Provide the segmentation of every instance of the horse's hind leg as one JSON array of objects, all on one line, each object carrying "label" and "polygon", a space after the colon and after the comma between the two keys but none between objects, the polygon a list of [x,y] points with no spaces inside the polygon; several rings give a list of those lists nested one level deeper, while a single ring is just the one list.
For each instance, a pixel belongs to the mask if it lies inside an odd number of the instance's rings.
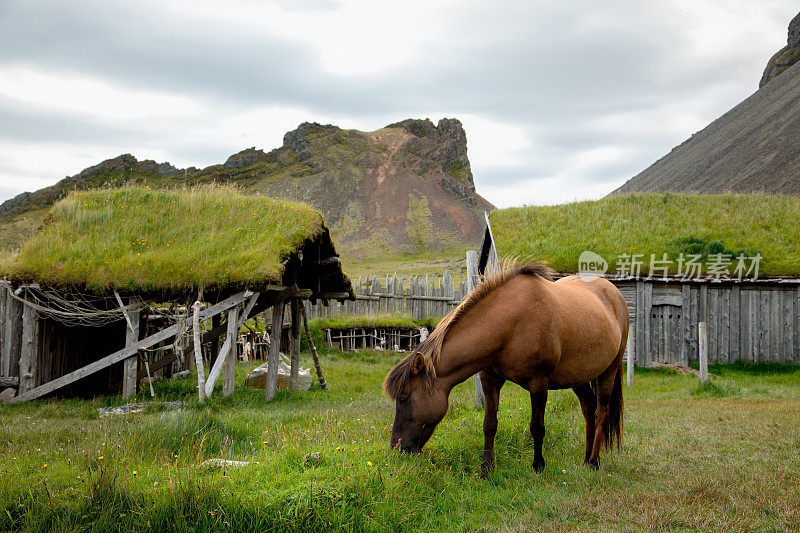
[{"label": "horse's hind leg", "polygon": [[595,394],[589,382],[584,384],[573,388],[574,393],[576,394],[580,402],[582,412],[585,419],[585,453],[584,462],[589,463],[592,451],[595,434],[595,414],[597,402]]},{"label": "horse's hind leg", "polygon": [[532,409],[530,427],[530,431],[534,441],[534,461],[533,466],[534,470],[539,471],[543,470],[545,465],[542,450],[545,432],[544,417],[548,394],[548,387],[547,378],[530,381],[528,389],[530,393]]},{"label": "horse's hind leg", "polygon": [[484,447],[482,465],[482,473],[486,474],[494,467],[494,445],[498,422],[497,417],[499,402],[500,391],[505,381],[505,379],[495,374],[484,371],[480,371],[480,378],[485,400],[485,412],[483,425],[484,437]]},{"label": "horse's hind leg", "polygon": [[613,364],[596,379],[596,388],[597,404],[595,412],[595,431],[592,449],[588,462],[591,468],[595,469],[599,469],[599,453],[601,445],[608,437],[605,433],[606,424],[609,416],[609,408],[614,390],[615,381],[618,377],[620,365],[620,357],[615,364]]}]

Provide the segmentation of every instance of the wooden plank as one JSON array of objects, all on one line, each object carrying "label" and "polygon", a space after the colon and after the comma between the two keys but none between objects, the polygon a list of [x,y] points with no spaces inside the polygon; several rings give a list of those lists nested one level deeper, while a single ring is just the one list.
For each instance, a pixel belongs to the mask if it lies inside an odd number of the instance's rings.
[{"label": "wooden plank", "polygon": [[717,314],[718,343],[719,351],[717,361],[721,363],[726,363],[730,362],[730,289],[726,287],[718,290],[719,296]]},{"label": "wooden plank", "polygon": [[645,313],[646,320],[643,322],[644,328],[643,336],[644,338],[644,345],[643,362],[648,366],[653,360],[653,348],[651,344],[651,325],[654,320],[652,316],[653,312],[652,305],[652,283],[648,282],[644,282],[643,291],[643,297],[642,308]]},{"label": "wooden plank", "polygon": [[[122,397],[124,401],[128,401],[136,395],[138,388],[138,352],[134,355],[129,357],[123,361],[123,388]],[[126,313],[127,317],[126,338],[125,344],[128,346],[134,345],[138,340],[140,332],[140,311],[132,313]]]},{"label": "wooden plank", "polygon": [[634,331],[635,337],[634,346],[635,350],[634,355],[635,360],[642,366],[646,366],[646,360],[644,350],[645,346],[644,335],[645,328],[644,324],[649,318],[648,313],[644,307],[644,281],[636,281],[636,305],[636,309]]},{"label": "wooden plank", "polygon": [[626,378],[627,386],[632,386],[634,382],[634,376],[635,348],[634,343],[635,341],[632,329],[629,326],[626,349]]},{"label": "wooden plank", "polygon": [[679,307],[682,306],[682,298],[680,294],[663,294],[656,296],[654,294],[652,304],[654,306],[666,305],[677,306]]},{"label": "wooden plank", "polygon": [[700,322],[698,325],[699,363],[700,367],[700,377],[701,383],[706,383],[708,379],[708,351],[707,347],[708,341],[707,322]]},{"label": "wooden plank", "polygon": [[268,367],[266,379],[265,394],[265,400],[270,401],[274,398],[277,386],[277,376],[281,335],[282,330],[284,302],[282,301],[273,306],[272,319],[271,341],[268,360]]},{"label": "wooden plank", "polygon": [[[139,350],[151,347],[163,341],[175,336],[178,331],[178,325],[176,324],[138,341],[135,345],[125,347],[92,363],[33,389],[12,399],[10,403],[17,403],[34,399],[58,389],[125,359],[134,354]],[[199,312],[198,320],[205,320],[240,303],[252,293],[248,291],[243,291],[228,298]]]},{"label": "wooden plank", "polygon": [[19,364],[21,344],[22,322],[22,314],[23,312],[22,303],[14,297],[11,289],[6,290],[6,319],[3,325],[4,333],[3,359],[4,364],[8,365],[7,370],[4,372],[6,376],[19,376]]},{"label": "wooden plank", "polygon": [[793,333],[794,319],[794,290],[782,290],[784,315],[784,321],[782,331],[784,337],[784,341],[781,362],[789,362],[793,361],[794,345],[794,337]]},{"label": "wooden plank", "polygon": [[758,313],[759,319],[759,327],[757,333],[757,346],[756,361],[768,361],[770,352],[769,347],[769,338],[768,334],[769,320],[769,295],[768,291],[763,289],[759,291]]},{"label": "wooden plank", "polygon": [[[235,366],[237,355],[237,344],[238,334],[241,327],[241,323],[246,319],[246,314],[250,311],[246,308],[242,315],[243,319],[240,319],[237,306],[228,311],[228,323],[227,334],[231,341],[224,356],[223,387],[222,395],[225,397],[229,396],[233,393],[235,386]],[[251,298],[250,310],[255,302],[256,298]]]},{"label": "wooden plank", "polygon": [[[291,359],[290,378],[290,390],[294,391],[298,390],[298,386],[300,362],[299,360],[300,352],[300,302],[296,299],[291,299],[290,304],[291,323],[290,338],[290,355]],[[386,306],[383,311],[388,311],[388,301],[386,301]]]},{"label": "wooden plank", "polygon": [[4,349],[5,339],[5,327],[2,326],[5,324],[6,318],[7,295],[8,287],[3,283],[0,287],[0,377],[5,377],[10,375],[10,362],[8,359],[8,355]]},{"label": "wooden plank", "polygon": [[689,330],[690,324],[691,286],[688,282],[681,285],[681,294],[682,306],[679,312],[680,316],[679,321],[680,349],[680,358],[682,366],[688,366],[689,362],[690,344],[690,335]]},{"label": "wooden plank", "polygon": [[[35,388],[37,376],[38,368],[39,318],[34,308],[26,303],[23,304],[22,328],[22,339],[20,353],[20,394],[23,394]],[[31,297],[26,294],[26,300]]]},{"label": "wooden plank", "polygon": [[740,305],[741,293],[739,285],[735,285],[731,288],[730,297],[730,348],[730,354],[729,361],[736,361],[740,360],[740,340],[741,332]]},{"label": "wooden plank", "polygon": [[717,326],[719,304],[718,299],[719,294],[718,289],[708,286],[706,296],[706,309],[705,318],[707,337],[707,351],[709,360],[716,360],[719,351],[718,340],[718,335],[719,329]]},{"label": "wooden plank", "polygon": [[[301,305],[300,309],[306,337],[311,352],[317,378],[321,388],[323,389],[327,389],[327,384],[323,374],[319,358],[308,327],[308,319],[305,312],[305,307]],[[328,339],[330,337],[330,330],[327,330]]]},{"label": "wooden plank", "polygon": [[794,342],[793,363],[800,363],[800,287],[798,287],[794,299]]},{"label": "wooden plank", "polygon": [[749,360],[751,352],[751,318],[749,312],[750,297],[751,291],[749,290],[740,289],[739,300],[739,318],[740,330],[739,345],[740,343],[739,354],[740,360],[746,361]]}]

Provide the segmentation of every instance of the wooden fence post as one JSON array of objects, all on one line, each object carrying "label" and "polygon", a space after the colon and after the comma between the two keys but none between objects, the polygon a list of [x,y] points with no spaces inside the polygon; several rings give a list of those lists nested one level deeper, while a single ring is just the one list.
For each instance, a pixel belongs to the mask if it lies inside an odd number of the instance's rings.
[{"label": "wooden fence post", "polygon": [[272,309],[272,326],[271,339],[268,362],[268,368],[266,377],[265,396],[265,401],[270,401],[274,398],[277,387],[277,375],[279,363],[279,357],[282,329],[284,309],[284,302],[282,301],[275,304]]},{"label": "wooden fence post", "polygon": [[37,386],[38,366],[39,328],[39,318],[34,308],[26,302],[31,298],[26,291],[25,295],[26,303],[23,304],[22,325],[22,342],[21,342],[19,370],[20,374],[20,394],[32,389]]},{"label": "wooden fence post", "polygon": [[[475,287],[478,274],[478,259],[477,252],[473,250],[468,250],[466,254],[467,280],[467,296]],[[482,408],[485,406],[485,398],[479,374],[474,374],[474,393],[475,403],[477,407]]]},{"label": "wooden fence post", "polygon": [[[122,398],[126,402],[136,395],[138,387],[138,366],[139,358],[137,353],[123,361],[123,387]],[[126,330],[126,346],[130,346],[135,344],[139,341],[140,323],[140,313],[138,309],[135,313],[127,313]],[[134,300],[129,299],[129,303]]]},{"label": "wooden fence post", "polygon": [[8,289],[6,284],[0,284],[0,377],[10,377],[10,362],[7,358],[7,355],[5,349],[5,338],[6,334],[5,330],[7,299],[7,293]]},{"label": "wooden fence post", "polygon": [[293,297],[290,301],[291,327],[290,334],[290,353],[291,357],[290,378],[290,390],[294,391],[298,390],[299,369],[300,365],[299,359],[300,351],[300,309],[301,301]]},{"label": "wooden fence post", "polygon": [[632,386],[634,382],[634,378],[635,348],[634,344],[635,342],[633,333],[631,328],[629,326],[626,349],[627,367],[627,385]]},{"label": "wooden fence post", "polygon": [[705,384],[708,379],[708,343],[707,320],[707,285],[704,283],[701,287],[699,312],[698,313],[698,341],[699,355],[700,377],[701,383]]}]

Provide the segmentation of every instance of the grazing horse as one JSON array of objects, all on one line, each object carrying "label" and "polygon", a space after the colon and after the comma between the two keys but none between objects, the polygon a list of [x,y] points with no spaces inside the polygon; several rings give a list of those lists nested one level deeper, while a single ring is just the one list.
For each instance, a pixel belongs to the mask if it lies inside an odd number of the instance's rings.
[{"label": "grazing horse", "polygon": [[553,282],[549,268],[537,263],[521,265],[511,263],[481,281],[474,291],[443,319],[427,339],[390,371],[384,382],[384,392],[397,403],[390,444],[392,448],[419,453],[447,412],[449,392],[458,384],[479,372],[485,398],[483,471],[493,468],[500,389],[506,381],[511,381],[530,391],[532,410],[530,429],[534,443],[534,470],[544,468],[542,445],[545,432],[544,419],[548,390],[571,388],[579,398],[586,425],[585,462],[596,469],[601,445],[609,449],[615,440],[618,448],[621,437],[623,402],[621,379],[621,363],[626,346],[629,323],[628,307],[619,290],[606,279],[571,276]]}]

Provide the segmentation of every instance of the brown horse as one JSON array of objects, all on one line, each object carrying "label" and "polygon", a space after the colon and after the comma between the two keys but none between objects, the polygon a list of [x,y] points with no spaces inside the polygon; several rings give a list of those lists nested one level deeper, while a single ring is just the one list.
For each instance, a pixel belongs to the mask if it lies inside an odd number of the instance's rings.
[{"label": "brown horse", "polygon": [[572,388],[579,399],[586,422],[585,462],[597,469],[601,444],[608,448],[615,442],[619,446],[621,436],[623,401],[621,381],[621,362],[626,346],[629,323],[628,308],[619,290],[606,279],[572,276],[553,282],[548,268],[536,263],[519,266],[513,264],[484,279],[464,301],[444,318],[428,338],[390,371],[384,383],[384,392],[397,402],[390,444],[393,448],[411,452],[419,452],[447,412],[449,394],[453,387],[479,372],[485,398],[483,470],[487,471],[493,467],[500,390],[507,379],[530,391],[532,409],[530,429],[534,442],[534,469],[543,469],[542,443],[545,432],[544,415],[549,389]]}]

